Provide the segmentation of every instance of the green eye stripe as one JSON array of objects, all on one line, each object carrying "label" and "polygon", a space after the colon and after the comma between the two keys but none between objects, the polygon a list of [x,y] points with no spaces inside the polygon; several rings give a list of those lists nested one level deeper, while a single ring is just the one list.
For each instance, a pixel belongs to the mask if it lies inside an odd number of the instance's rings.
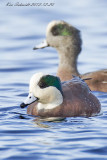
[{"label": "green eye stripe", "polygon": [[58,24],[57,27],[59,35],[66,36],[71,36],[71,32],[69,30],[66,26],[62,24]]},{"label": "green eye stripe", "polygon": [[43,87],[40,88],[45,88],[50,86],[54,86],[55,87],[62,92],[62,90],[60,80],[59,78],[51,75],[45,75],[47,76],[43,76],[40,81],[38,85]]}]

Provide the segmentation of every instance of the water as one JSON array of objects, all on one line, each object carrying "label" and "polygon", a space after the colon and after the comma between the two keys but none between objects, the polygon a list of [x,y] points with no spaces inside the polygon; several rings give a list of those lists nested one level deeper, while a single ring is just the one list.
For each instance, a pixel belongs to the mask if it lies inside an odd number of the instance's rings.
[{"label": "water", "polygon": [[98,92],[94,92],[101,102],[103,114],[99,116],[87,118],[82,118],[78,117],[74,118],[66,118],[66,120],[59,122],[38,122],[35,117],[26,114],[26,109],[22,110],[19,106],[26,96],[27,96],[29,80],[33,73],[43,71],[41,72],[55,74],[57,69],[58,59],[55,49],[51,48],[47,48],[43,50],[33,51],[32,48],[44,39],[46,26],[50,21],[55,19],[57,20],[61,19],[67,21],[82,31],[83,46],[82,53],[79,57],[78,62],[78,67],[80,72],[83,73],[100,69],[107,68],[107,0],[98,0],[81,0],[77,1],[69,0],[67,1],[47,0],[41,1],[45,3],[56,3],[52,6],[26,7],[28,6],[19,7],[12,6],[10,7],[5,5],[9,2],[14,4],[17,2],[32,2],[28,0],[19,1],[13,0],[7,1],[5,0],[0,2],[0,103],[0,160],[17,160],[22,159],[28,160],[43,159],[56,160],[54,159],[63,160],[94,160],[92,159],[100,160],[107,159],[107,93]]}]

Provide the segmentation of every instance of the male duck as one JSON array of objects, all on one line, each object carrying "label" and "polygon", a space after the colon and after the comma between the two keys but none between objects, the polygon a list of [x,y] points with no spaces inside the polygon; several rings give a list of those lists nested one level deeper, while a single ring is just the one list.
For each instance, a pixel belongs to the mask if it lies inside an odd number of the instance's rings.
[{"label": "male duck", "polygon": [[64,82],[61,83],[60,79],[58,77],[51,75],[45,75],[42,73],[38,73],[33,75],[30,81],[29,92],[27,99],[20,105],[22,109],[23,108],[28,105],[27,112],[29,114],[47,118],[50,117],[64,117],[87,116],[87,117],[95,115],[99,113],[101,108],[99,100],[93,95],[88,86],[85,82],[78,77],[74,76],[71,80]]},{"label": "male duck", "polygon": [[80,31],[67,23],[63,21],[53,21],[51,22],[50,22],[47,28],[46,35],[46,40],[41,44],[35,47],[34,48],[34,49],[43,48],[49,46],[56,48],[59,54],[59,60],[60,58],[57,74],[60,78],[62,82],[63,81],[70,80],[72,77],[72,75],[76,75],[81,77],[83,79],[91,77],[92,78],[89,82],[88,80],[87,83],[89,86],[91,90],[107,92],[107,69],[88,73],[82,75],[78,72],[77,67],[77,59],[79,54],[81,50],[81,46],[82,42],[81,40]]}]

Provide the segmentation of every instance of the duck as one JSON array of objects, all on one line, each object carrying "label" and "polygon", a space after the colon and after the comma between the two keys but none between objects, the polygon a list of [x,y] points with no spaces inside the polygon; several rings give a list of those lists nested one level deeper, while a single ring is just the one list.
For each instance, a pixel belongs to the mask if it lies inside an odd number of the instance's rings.
[{"label": "duck", "polygon": [[80,32],[78,29],[66,22],[61,20],[57,21],[56,20],[49,23],[46,30],[46,38],[41,44],[37,45],[33,48],[34,50],[47,47],[49,46],[54,48],[57,50],[59,57],[59,64],[57,72],[57,76],[60,77],[61,81],[66,81],[71,79],[73,74],[74,75],[79,76],[83,79],[91,78],[92,79],[86,82],[92,91],[96,91],[107,92],[107,69],[100,70],[87,73],[83,74],[80,74],[77,68],[77,62],[78,56],[80,53],[82,49],[82,41]]},{"label": "duck", "polygon": [[86,84],[84,80],[76,76],[73,76],[71,80],[63,82],[62,83],[59,77],[48,74],[44,74],[41,72],[33,75],[30,80],[28,97],[20,105],[21,108],[25,108],[27,105],[27,114],[32,115],[38,116],[44,118],[53,118],[57,119],[69,117],[76,117],[81,116],[87,117],[94,116],[100,114],[101,109],[101,105],[99,101],[89,88],[87,84]]}]

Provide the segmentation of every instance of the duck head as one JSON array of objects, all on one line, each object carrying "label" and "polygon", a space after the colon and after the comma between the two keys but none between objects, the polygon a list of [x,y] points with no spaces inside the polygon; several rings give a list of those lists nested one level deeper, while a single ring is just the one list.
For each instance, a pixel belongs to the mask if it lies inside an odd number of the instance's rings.
[{"label": "duck head", "polygon": [[56,106],[57,105],[61,104],[63,102],[62,89],[60,79],[58,77],[51,75],[45,75],[42,73],[36,73],[38,74],[34,74],[31,78],[29,88],[29,94],[25,101],[19,106],[22,108],[23,108],[35,102],[36,100],[38,103],[40,107],[41,105],[43,109],[44,106],[50,106],[50,109],[52,106],[52,108]]},{"label": "duck head", "polygon": [[82,43],[80,35],[80,31],[74,27],[70,25],[64,21],[53,21],[49,23],[47,27],[46,34],[46,40],[44,40],[41,44],[34,47],[34,51],[36,49],[44,48],[48,46],[54,47],[55,48],[60,51],[63,50],[68,50],[70,47],[72,50],[76,49],[76,53],[78,54],[81,50],[81,43]]}]

